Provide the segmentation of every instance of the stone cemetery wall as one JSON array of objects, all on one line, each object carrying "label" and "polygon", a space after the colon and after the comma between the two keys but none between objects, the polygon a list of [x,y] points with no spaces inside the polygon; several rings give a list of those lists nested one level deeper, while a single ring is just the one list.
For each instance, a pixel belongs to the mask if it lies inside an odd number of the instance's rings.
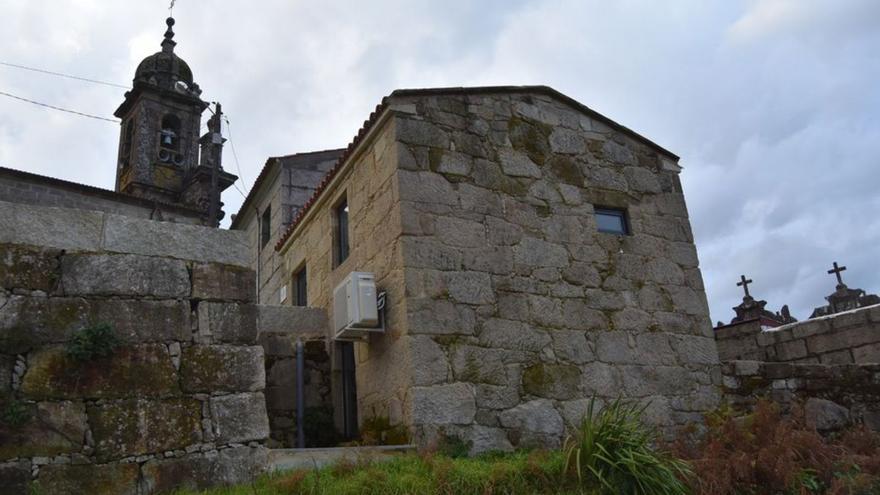
[{"label": "stone cemetery wall", "polygon": [[795,402],[803,404],[807,425],[824,432],[837,430],[852,423],[863,424],[870,428],[880,431],[880,364],[850,364],[836,365],[758,362],[754,361],[731,361],[723,364],[725,399],[742,412],[750,410],[758,398],[768,398],[788,409]]},{"label": "stone cemetery wall", "polygon": [[757,321],[723,327],[716,330],[716,337],[719,355],[722,361],[737,360],[749,360],[777,362],[837,364],[862,363],[880,363],[880,305],[876,305],[790,324],[767,331],[762,331]]},{"label": "stone cemetery wall", "polygon": [[302,341],[304,346],[304,401],[305,405],[304,430],[306,447],[331,446],[337,440],[336,429],[333,423],[333,399],[331,393],[332,374],[327,335],[328,321],[324,309],[288,306],[258,306],[259,341],[265,353],[266,399],[271,433],[270,447],[293,448],[297,446],[296,390],[297,380],[296,349],[297,341]]},{"label": "stone cemetery wall", "polygon": [[[402,236],[401,244],[406,296],[406,337],[413,373],[405,404],[405,420],[422,444],[439,434],[456,436],[471,444],[472,451],[532,446],[558,446],[567,432],[580,421],[592,396],[605,401],[619,396],[649,402],[648,419],[668,431],[701,419],[701,413],[718,405],[721,374],[700,271],[675,158],[606,119],[552,93],[539,91],[517,92],[393,96]],[[597,232],[595,206],[625,209],[631,233],[623,236]]]},{"label": "stone cemetery wall", "polygon": [[[257,344],[253,272],[247,268],[247,245],[242,233],[137,219],[96,212],[0,203],[0,442],[0,493],[26,493],[31,482],[43,493],[145,493],[247,480],[264,468],[269,430],[265,398],[264,348]],[[75,358],[73,338],[100,324],[107,324],[121,343],[108,357]]]}]

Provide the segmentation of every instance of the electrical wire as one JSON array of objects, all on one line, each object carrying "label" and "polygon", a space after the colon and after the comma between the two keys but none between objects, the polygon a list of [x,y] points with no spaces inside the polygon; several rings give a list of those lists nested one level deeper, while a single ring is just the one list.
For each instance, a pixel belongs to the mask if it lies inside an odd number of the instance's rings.
[{"label": "electrical wire", "polygon": [[124,89],[129,89],[129,86],[122,85],[108,82],[71,75],[37,68],[14,64],[8,62],[0,61],[0,65],[36,72],[77,80]]},{"label": "electrical wire", "polygon": [[240,181],[241,180],[243,187],[247,188],[245,180],[241,171],[240,164],[237,155],[232,135],[230,123],[228,118],[223,114],[223,119],[225,120],[229,137],[230,148],[231,148],[236,165],[237,170]]},{"label": "electrical wire", "polygon": [[119,124],[118,120],[98,116],[77,111],[67,109],[32,100],[25,98],[1,91],[0,90],[0,95],[6,96],[18,100],[40,106],[85,117],[115,123]]}]

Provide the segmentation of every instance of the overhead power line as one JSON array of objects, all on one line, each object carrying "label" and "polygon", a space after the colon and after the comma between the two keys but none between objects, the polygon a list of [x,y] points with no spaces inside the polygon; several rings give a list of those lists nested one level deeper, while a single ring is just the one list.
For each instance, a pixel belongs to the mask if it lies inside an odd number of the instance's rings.
[{"label": "overhead power line", "polygon": [[129,89],[129,86],[87,78],[47,70],[31,67],[0,61],[0,65],[25,70],[77,80],[124,89]]},{"label": "overhead power line", "polygon": [[0,95],[6,96],[18,100],[43,107],[52,109],[85,117],[115,123],[119,123],[118,120],[103,117],[81,112],[67,109],[32,100],[25,98],[1,91],[0,90]]},{"label": "overhead power line", "polygon": [[228,118],[224,115],[223,117],[226,123],[230,146],[239,176],[238,176],[241,181],[243,186],[247,188],[245,180],[241,171],[240,164],[237,155],[232,137],[231,126]]}]

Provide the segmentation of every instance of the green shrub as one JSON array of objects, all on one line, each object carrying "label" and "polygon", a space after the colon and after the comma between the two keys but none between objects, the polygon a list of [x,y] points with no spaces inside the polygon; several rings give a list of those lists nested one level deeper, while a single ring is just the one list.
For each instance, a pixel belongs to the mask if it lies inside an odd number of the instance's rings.
[{"label": "green shrub", "polygon": [[602,494],[689,494],[688,486],[683,480],[692,475],[688,464],[656,448],[657,438],[653,430],[643,425],[640,419],[645,408],[617,400],[605,406],[598,414],[594,413],[595,400],[590,401],[587,414],[583,419],[578,432],[566,441],[564,451],[566,461],[565,472],[567,476],[576,476],[582,486],[589,487]]},{"label": "green shrub", "polygon": [[2,413],[0,413],[0,422],[9,427],[16,428],[21,426],[28,422],[31,418],[30,408],[22,401],[17,399],[9,399],[2,407]]},{"label": "green shrub", "polygon": [[119,345],[119,340],[112,328],[107,324],[103,323],[77,331],[66,346],[66,351],[68,356],[77,361],[88,361],[97,358],[110,356]]}]

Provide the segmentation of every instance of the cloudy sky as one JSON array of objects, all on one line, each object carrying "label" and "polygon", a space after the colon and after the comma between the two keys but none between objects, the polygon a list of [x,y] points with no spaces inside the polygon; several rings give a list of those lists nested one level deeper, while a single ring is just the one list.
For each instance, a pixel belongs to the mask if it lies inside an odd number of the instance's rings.
[{"label": "cloudy sky", "polygon": [[[311,1],[299,0],[178,0],[175,8],[177,52],[190,63],[205,99],[221,101],[228,115],[243,179],[237,186],[247,192],[267,156],[345,146],[382,96],[403,87],[529,84],[548,84],[681,155],[682,176],[714,320],[729,320],[742,295],[734,284],[742,272],[755,280],[751,290],[775,311],[785,302],[801,320],[833,290],[834,279],[824,272],[835,259],[850,268],[844,275],[848,285],[880,292],[880,273],[876,269],[880,248],[880,2],[873,0],[618,0],[433,0]],[[167,0],[0,0],[4,28],[0,32],[0,62],[26,65],[128,85],[139,60],[160,49]],[[0,165],[112,189],[119,128],[115,124],[48,110],[0,96]],[[123,90],[0,66],[0,91],[109,118],[122,99]],[[232,188],[223,195],[227,212],[237,211],[243,196]],[[228,146],[225,167],[238,174]]]}]

